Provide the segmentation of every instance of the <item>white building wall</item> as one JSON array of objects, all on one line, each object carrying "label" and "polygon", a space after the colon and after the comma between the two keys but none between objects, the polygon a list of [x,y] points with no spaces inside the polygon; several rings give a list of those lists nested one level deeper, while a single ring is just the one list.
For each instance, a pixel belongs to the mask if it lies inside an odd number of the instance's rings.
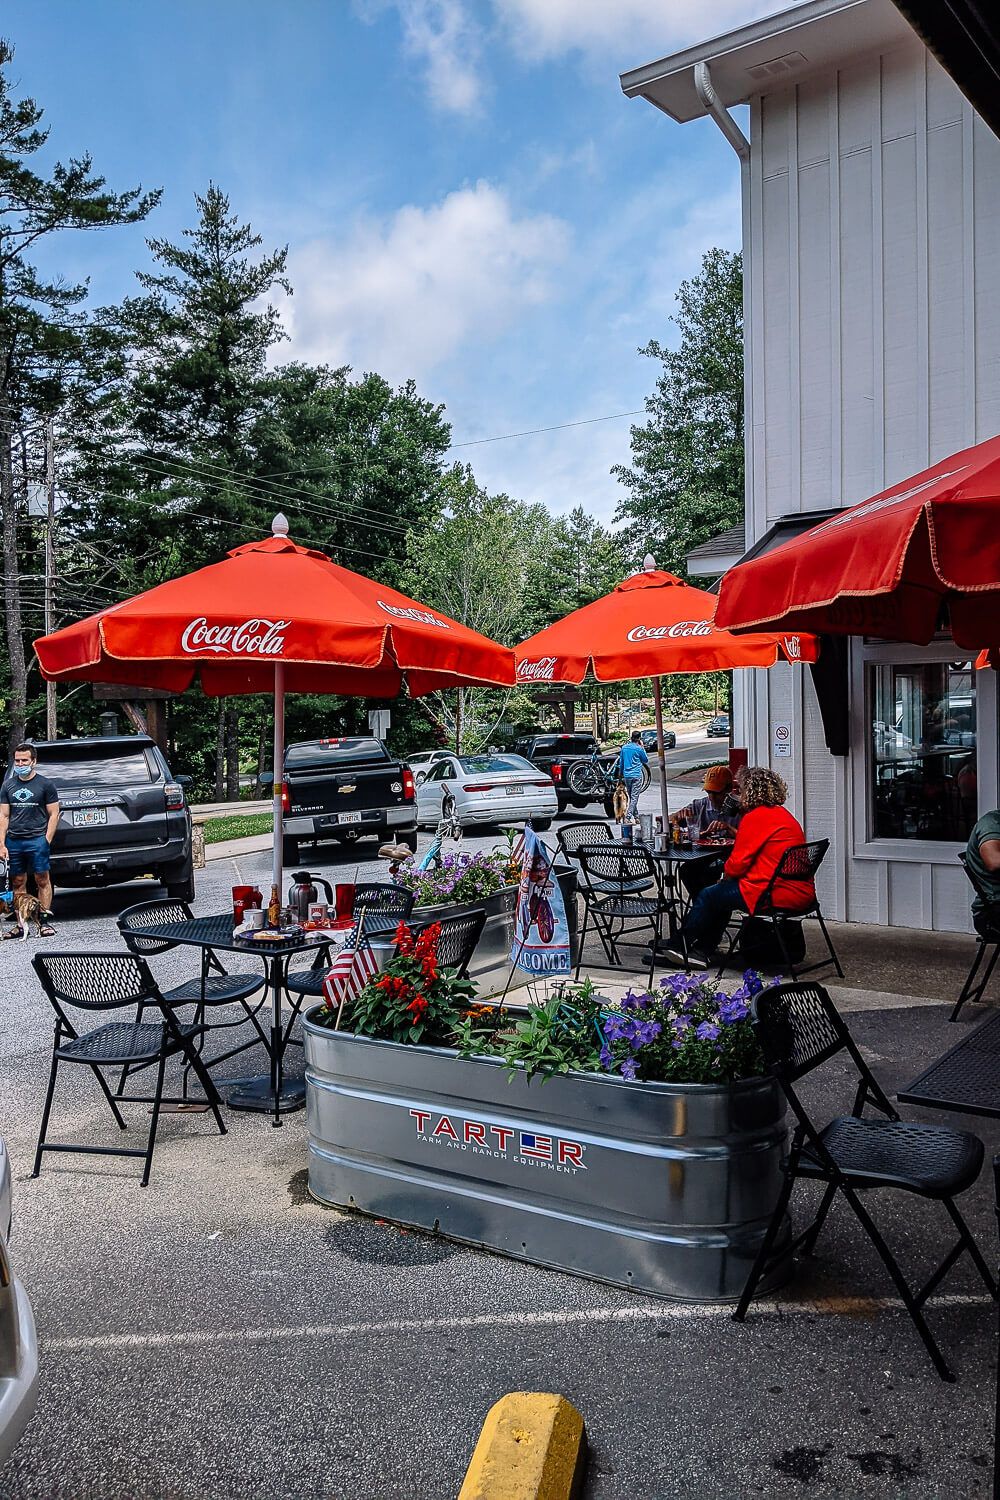
[{"label": "white building wall", "polygon": [[[748,545],[787,513],[853,504],[960,448],[1000,432],[1000,145],[929,53],[916,39],[751,103],[748,362],[753,395],[748,442]],[[865,807],[870,716],[865,711],[861,643],[853,643],[852,755],[834,759],[826,748],[808,673],[787,667],[750,675],[735,697],[737,743],[747,743],[752,760],[771,761],[772,724],[786,718],[797,727],[787,770],[794,808],[812,837],[829,836],[833,847],[821,875],[824,904],[837,917],[948,930],[969,930],[969,891],[953,845],[869,840]],[[979,808],[997,806],[995,674],[979,673]]]}]

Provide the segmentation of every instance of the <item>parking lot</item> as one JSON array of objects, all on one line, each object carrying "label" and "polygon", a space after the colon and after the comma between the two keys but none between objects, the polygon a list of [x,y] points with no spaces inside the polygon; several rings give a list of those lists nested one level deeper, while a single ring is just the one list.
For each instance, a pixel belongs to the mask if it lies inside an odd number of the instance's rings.
[{"label": "parking lot", "polygon": [[[228,1135],[219,1138],[208,1115],[165,1115],[148,1189],[139,1188],[137,1164],[124,1159],[49,1157],[38,1181],[28,1178],[48,1064],[52,1020],[29,966],[34,940],[2,944],[4,1003],[0,1036],[2,1127],[16,1172],[13,1255],[32,1299],[42,1343],[42,1386],[38,1411],[13,1459],[0,1474],[0,1493],[12,1500],[232,1500],[251,1494],[271,1500],[443,1500],[456,1494],[483,1417],[493,1400],[512,1388],[562,1391],[585,1415],[593,1452],[587,1494],[597,1500],[700,1496],[975,1496],[989,1493],[995,1315],[966,1264],[950,1278],[933,1320],[960,1381],[941,1385],[855,1228],[836,1214],[807,1273],[738,1329],[724,1308],[663,1303],[320,1207],[305,1190],[304,1115],[289,1115],[278,1131],[263,1116],[227,1113]],[[892,1007],[872,1005],[859,988],[850,1004],[850,1023],[890,1093],[949,1042],[946,1007],[933,992]],[[114,916],[145,893],[136,885],[106,892],[59,894],[55,948],[118,947]],[[116,1132],[95,1086],[67,1069],[53,1120],[64,1138],[105,1142]],[[888,1199],[879,1221],[910,1263],[942,1254],[946,1232],[932,1207]],[[225,859],[200,872],[197,912],[224,910],[235,874]],[[974,1227],[994,1258],[990,1186],[985,1176],[965,1201]],[[190,973],[191,955],[179,950],[154,961],[164,984]],[[355,870],[354,857],[343,850],[306,861],[322,873]],[[268,856],[240,859],[241,877],[267,879]],[[992,1152],[1000,1136],[988,1123],[982,1133]],[[132,1105],[129,1118],[142,1130],[144,1107]]]}]

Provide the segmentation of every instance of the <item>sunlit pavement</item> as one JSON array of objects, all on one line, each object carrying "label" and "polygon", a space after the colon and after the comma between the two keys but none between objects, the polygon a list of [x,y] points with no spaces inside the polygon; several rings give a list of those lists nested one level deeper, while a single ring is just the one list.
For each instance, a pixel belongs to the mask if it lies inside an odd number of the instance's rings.
[{"label": "sunlit pavement", "polygon": [[[2,1121],[16,1176],[13,1255],[33,1300],[44,1353],[40,1408],[0,1481],[4,1500],[243,1500],[249,1493],[263,1500],[442,1500],[456,1493],[483,1416],[492,1402],[511,1388],[562,1391],[584,1412],[594,1451],[587,1494],[598,1500],[765,1496],[963,1497],[989,1494],[994,1317],[964,1264],[944,1286],[953,1299],[931,1316],[960,1381],[949,1387],[936,1380],[906,1316],[885,1302],[886,1283],[850,1222],[836,1213],[813,1266],[781,1296],[779,1309],[737,1328],[720,1309],[665,1304],[319,1207],[305,1192],[304,1115],[288,1115],[279,1131],[261,1116],[228,1114],[229,1134],[220,1139],[207,1115],[165,1115],[149,1188],[139,1188],[137,1165],[125,1159],[50,1157],[39,1180],[28,1179],[51,1042],[51,1018],[29,965],[38,941],[3,943],[4,1002],[0,1034]],[[865,1009],[864,990],[856,990],[850,1023],[890,1093],[953,1040],[945,1006],[928,997],[893,1009]],[[59,894],[56,948],[118,947],[113,916],[154,889],[137,884],[108,892]],[[117,1133],[92,1082],[67,1069],[52,1122],[62,1138],[107,1142]],[[945,1239],[939,1215],[914,1201],[885,1199],[878,1214],[908,1264],[940,1255]],[[225,910],[235,872],[222,860],[199,874],[197,911]],[[989,1186],[986,1177],[964,1201],[979,1237],[994,1255]],[[321,873],[354,877],[355,855],[341,850],[304,861]],[[180,950],[153,961],[165,985],[191,972],[192,956]],[[240,860],[240,876],[265,881],[270,863],[265,853]],[[1000,1131],[981,1121],[989,1152],[1000,1143]],[[497,842],[487,834],[465,841],[469,849]],[[358,873],[379,874],[383,866],[365,859]],[[132,1105],[129,1117],[140,1131],[147,1117]],[[671,789],[673,807],[691,791]],[[658,807],[655,785],[642,805]],[[831,1092],[828,1112],[846,1102]]]}]

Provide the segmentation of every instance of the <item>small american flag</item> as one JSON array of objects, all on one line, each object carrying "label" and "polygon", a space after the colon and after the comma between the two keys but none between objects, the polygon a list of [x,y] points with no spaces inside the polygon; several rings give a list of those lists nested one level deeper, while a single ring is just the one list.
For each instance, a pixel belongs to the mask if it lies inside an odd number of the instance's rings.
[{"label": "small american flag", "polygon": [[360,924],[356,924],[347,937],[344,947],[333,962],[324,979],[323,985],[325,997],[330,1008],[341,1007],[355,997],[378,970],[378,962],[370,945],[366,942],[360,942]]},{"label": "small american flag", "polygon": [[552,1160],[552,1141],[550,1137],[522,1132],[520,1136],[520,1155],[541,1160]]}]

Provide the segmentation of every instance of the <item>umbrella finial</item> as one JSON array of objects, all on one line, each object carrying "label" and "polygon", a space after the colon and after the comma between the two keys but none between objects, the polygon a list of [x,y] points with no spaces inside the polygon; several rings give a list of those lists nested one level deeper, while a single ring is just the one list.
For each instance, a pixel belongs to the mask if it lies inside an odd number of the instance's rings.
[{"label": "umbrella finial", "polygon": [[654,557],[651,553],[647,553],[644,558],[643,565],[643,569],[648,572],[656,571],[656,562]]},{"label": "umbrella finial", "polygon": [[284,514],[279,512],[274,518],[272,522],[272,534],[276,536],[287,536],[289,532],[289,524],[287,519]]}]

